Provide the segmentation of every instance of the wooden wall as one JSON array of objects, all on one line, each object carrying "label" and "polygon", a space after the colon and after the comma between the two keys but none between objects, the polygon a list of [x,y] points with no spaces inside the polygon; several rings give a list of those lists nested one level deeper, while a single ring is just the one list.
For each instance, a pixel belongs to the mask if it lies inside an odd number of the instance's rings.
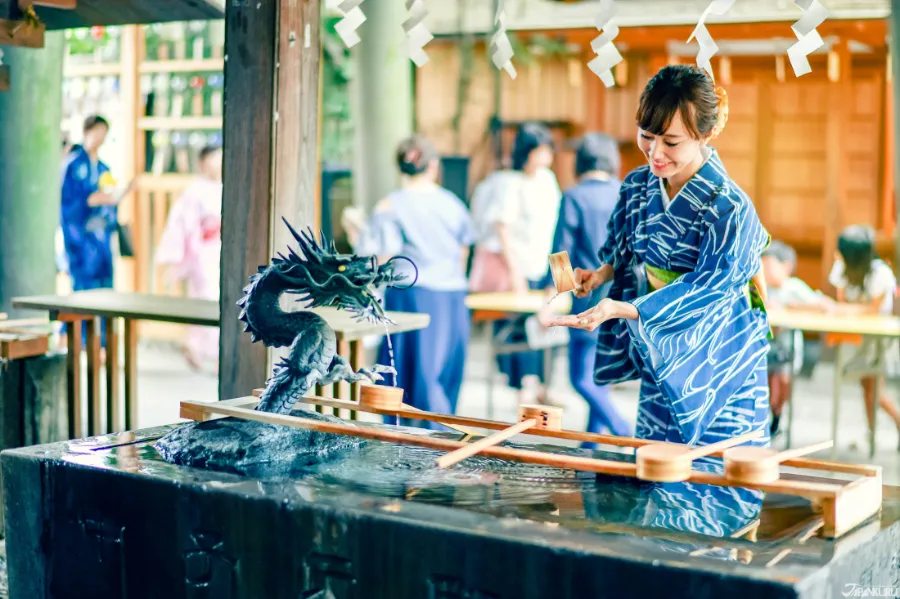
[{"label": "wooden wall", "polygon": [[[811,57],[813,72],[798,79],[785,59],[779,66],[775,57],[730,57],[730,81],[719,81],[729,93],[730,111],[728,126],[714,143],[732,177],[752,197],[762,220],[775,237],[793,245],[799,254],[798,274],[811,284],[825,288],[837,231],[846,224],[865,223],[876,227],[888,239],[893,229],[892,184],[888,155],[890,140],[886,134],[887,85],[885,52],[850,55],[845,42],[830,56],[823,54]],[[644,50],[625,55],[626,61],[616,73],[618,87],[608,90],[586,66],[590,57],[554,58],[517,65],[519,73],[515,81],[501,72],[501,119],[516,121],[535,119],[572,122],[572,136],[587,130],[602,131],[619,139],[623,158],[623,174],[645,162],[636,145],[635,112],[641,90],[650,76],[672,59],[663,53]],[[433,41],[429,46],[430,64],[417,72],[417,119],[419,130],[432,139],[442,152],[472,155],[471,183],[472,187],[494,168],[488,125],[494,106],[494,67],[478,48],[472,66],[470,89],[457,136],[452,125],[457,108],[460,51],[451,41]],[[559,151],[554,168],[563,188],[573,182],[571,150]],[[555,133],[563,149],[566,135],[561,129]],[[507,151],[513,131],[504,134]]]}]

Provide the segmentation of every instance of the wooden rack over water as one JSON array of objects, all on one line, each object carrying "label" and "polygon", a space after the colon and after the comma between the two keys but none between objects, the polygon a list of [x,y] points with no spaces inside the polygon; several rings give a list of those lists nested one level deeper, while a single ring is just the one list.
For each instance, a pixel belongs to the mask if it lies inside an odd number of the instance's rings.
[{"label": "wooden rack over water", "polygon": [[[740,481],[733,477],[690,469],[680,480],[711,485],[752,488],[767,492],[807,498],[823,518],[822,537],[839,538],[879,512],[882,504],[882,469],[878,466],[795,457],[778,463],[779,479],[763,483]],[[201,422],[224,417],[232,417],[399,444],[415,445],[450,452],[469,447],[473,429],[506,430],[518,424],[414,410],[403,404],[396,408],[376,407],[367,403],[365,393],[361,402],[319,397],[303,397],[299,402],[334,409],[336,414],[342,409],[437,422],[462,431],[464,436],[460,441],[369,426],[357,421],[327,422],[297,416],[255,411],[259,399],[255,396],[217,402],[181,401],[181,417]],[[484,446],[482,441],[478,453],[484,456],[558,468],[638,478],[638,463],[617,461],[498,446]],[[638,449],[650,445],[661,445],[656,441],[558,429],[538,425],[524,430],[524,434]],[[781,466],[824,473],[850,475],[842,479],[796,473],[780,473]],[[729,448],[708,453],[712,457],[728,457]],[[678,453],[687,449],[682,445],[665,443]],[[366,385],[372,389],[374,398],[377,387]]]}]

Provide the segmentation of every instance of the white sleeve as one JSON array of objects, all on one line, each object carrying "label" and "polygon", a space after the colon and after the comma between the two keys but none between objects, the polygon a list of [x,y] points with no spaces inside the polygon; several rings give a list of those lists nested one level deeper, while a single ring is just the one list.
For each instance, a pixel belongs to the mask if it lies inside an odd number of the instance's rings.
[{"label": "white sleeve", "polygon": [[871,274],[866,281],[866,291],[869,296],[874,299],[888,295],[893,295],[897,284],[896,279],[890,267],[883,263],[877,263],[877,267],[873,269]]},{"label": "white sleeve", "polygon": [[844,274],[844,263],[840,260],[836,260],[829,275],[828,280],[831,285],[837,289],[842,289],[846,288],[847,284]]}]

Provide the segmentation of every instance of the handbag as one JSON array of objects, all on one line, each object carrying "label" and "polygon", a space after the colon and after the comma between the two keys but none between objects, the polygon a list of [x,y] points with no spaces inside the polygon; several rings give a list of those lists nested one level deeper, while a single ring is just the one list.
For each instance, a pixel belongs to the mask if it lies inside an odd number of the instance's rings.
[{"label": "handbag", "polygon": [[134,257],[134,251],[133,240],[130,225],[124,225],[117,221],[116,224],[116,230],[120,257]]},{"label": "handbag", "polygon": [[476,246],[469,279],[470,290],[474,293],[485,293],[510,291],[512,287],[510,272],[504,256],[500,253],[488,251]]}]

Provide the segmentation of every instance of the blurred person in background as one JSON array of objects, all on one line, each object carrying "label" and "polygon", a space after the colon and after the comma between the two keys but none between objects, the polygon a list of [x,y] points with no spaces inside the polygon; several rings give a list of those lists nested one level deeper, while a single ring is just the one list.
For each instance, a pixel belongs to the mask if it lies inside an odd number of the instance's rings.
[{"label": "blurred person in background", "polygon": [[[598,253],[606,241],[608,223],[617,202],[621,182],[618,178],[621,160],[617,142],[608,136],[598,133],[588,133],[581,141],[576,151],[575,172],[578,182],[563,193],[551,253],[566,251],[573,266],[594,271],[600,267]],[[569,334],[568,352],[570,381],[573,387],[590,406],[586,432],[627,436],[631,434],[631,428],[618,412],[610,399],[609,386],[596,384],[593,378],[598,332],[572,328]],[[570,314],[579,314],[599,303],[610,288],[608,282],[585,297],[573,297]],[[546,327],[555,315],[549,313],[550,304],[540,315],[541,323]],[[555,291],[549,270],[543,284]]]},{"label": "blurred person in background", "polygon": [[[839,311],[844,313],[889,315],[893,313],[893,303],[897,288],[897,281],[890,266],[877,257],[875,246],[875,231],[871,226],[854,225],[846,228],[840,233],[835,261],[828,280],[836,290]],[[861,381],[868,424],[867,445],[871,437],[875,422],[876,404],[886,411],[897,428],[900,438],[900,410],[895,402],[882,393],[876,398],[876,376],[864,376]],[[875,338],[864,338],[846,364],[846,371],[851,372],[855,370],[870,371],[877,365],[877,344],[886,342]],[[893,341],[885,350],[885,370],[893,377],[900,369],[897,342]],[[884,388],[882,379],[880,387]]]},{"label": "blurred person in background", "polygon": [[[368,222],[364,224],[353,218],[342,219],[355,254],[377,256],[381,264],[396,258],[396,270],[407,274],[409,288],[393,287],[386,290],[383,304],[387,310],[429,314],[431,325],[421,330],[402,333],[383,340],[379,349],[377,363],[391,365],[389,342],[393,341],[394,360],[397,373],[395,383],[388,374],[382,384],[393,384],[404,389],[406,402],[419,409],[448,414],[454,414],[464,374],[464,368],[470,333],[470,315],[465,303],[468,285],[465,271],[470,246],[474,243],[474,229],[465,205],[456,195],[439,185],[439,154],[433,145],[422,136],[415,135],[399,143],[396,153],[396,161],[402,177],[401,187],[390,193],[376,205]],[[426,422],[425,426],[436,429],[441,426]]]},{"label": "blurred person in background", "polygon": [[[198,172],[172,207],[155,253],[155,263],[166,268],[165,279],[169,284],[180,281],[187,282],[186,295],[191,298],[218,301],[220,278],[222,188],[222,149],[216,146],[205,146],[199,153]],[[219,343],[219,329],[214,327],[189,326],[182,351],[188,364],[195,371],[204,370],[208,364],[212,372],[217,371]]]},{"label": "blurred person in background", "polygon": [[110,188],[114,187],[109,167],[99,159],[99,151],[109,131],[108,121],[99,116],[90,116],[84,122],[82,143],[71,148],[63,162],[61,205],[61,223],[68,271],[72,279],[72,286],[74,291],[113,287],[113,262],[111,239],[116,224],[117,200]]},{"label": "blurred person in background", "polygon": [[[550,168],[553,161],[554,143],[550,131],[539,123],[525,123],[517,130],[511,156],[511,169],[494,172],[478,185],[473,194],[471,209],[477,237],[470,278],[470,289],[475,293],[498,292],[524,293],[542,288],[560,205],[561,193],[556,177]],[[534,387],[535,402],[550,403],[545,382],[544,351],[535,350],[496,356],[500,371],[508,376],[508,385],[517,390],[519,403],[529,403],[526,386]],[[512,320],[494,321],[494,335],[504,335],[505,344],[520,344],[526,341],[525,323],[527,316]]]},{"label": "blurred person in background", "polygon": [[[117,203],[128,189],[117,192],[117,186],[108,166],[99,157],[99,151],[109,133],[109,124],[104,118],[96,115],[88,117],[84,122],[82,143],[73,146],[63,159],[60,220],[64,251],[64,259],[57,259],[58,266],[70,274],[73,291],[96,289],[112,289],[114,280],[112,239],[117,227]],[[105,347],[105,322],[101,326],[101,342]],[[101,359],[105,359],[105,352],[101,349]]]},{"label": "blurred person in background", "polygon": [[[767,306],[773,308],[815,310],[829,310],[835,303],[823,294],[815,291],[801,279],[794,275],[797,260],[795,249],[780,241],[774,239],[762,253],[762,263],[768,290]],[[782,329],[773,329],[774,336],[769,342],[769,351],[767,355],[767,364],[770,395],[771,422],[770,432],[773,436],[779,432],[780,417],[785,404],[790,398],[794,371],[799,370],[802,363],[803,349],[803,336],[799,331]]]}]

